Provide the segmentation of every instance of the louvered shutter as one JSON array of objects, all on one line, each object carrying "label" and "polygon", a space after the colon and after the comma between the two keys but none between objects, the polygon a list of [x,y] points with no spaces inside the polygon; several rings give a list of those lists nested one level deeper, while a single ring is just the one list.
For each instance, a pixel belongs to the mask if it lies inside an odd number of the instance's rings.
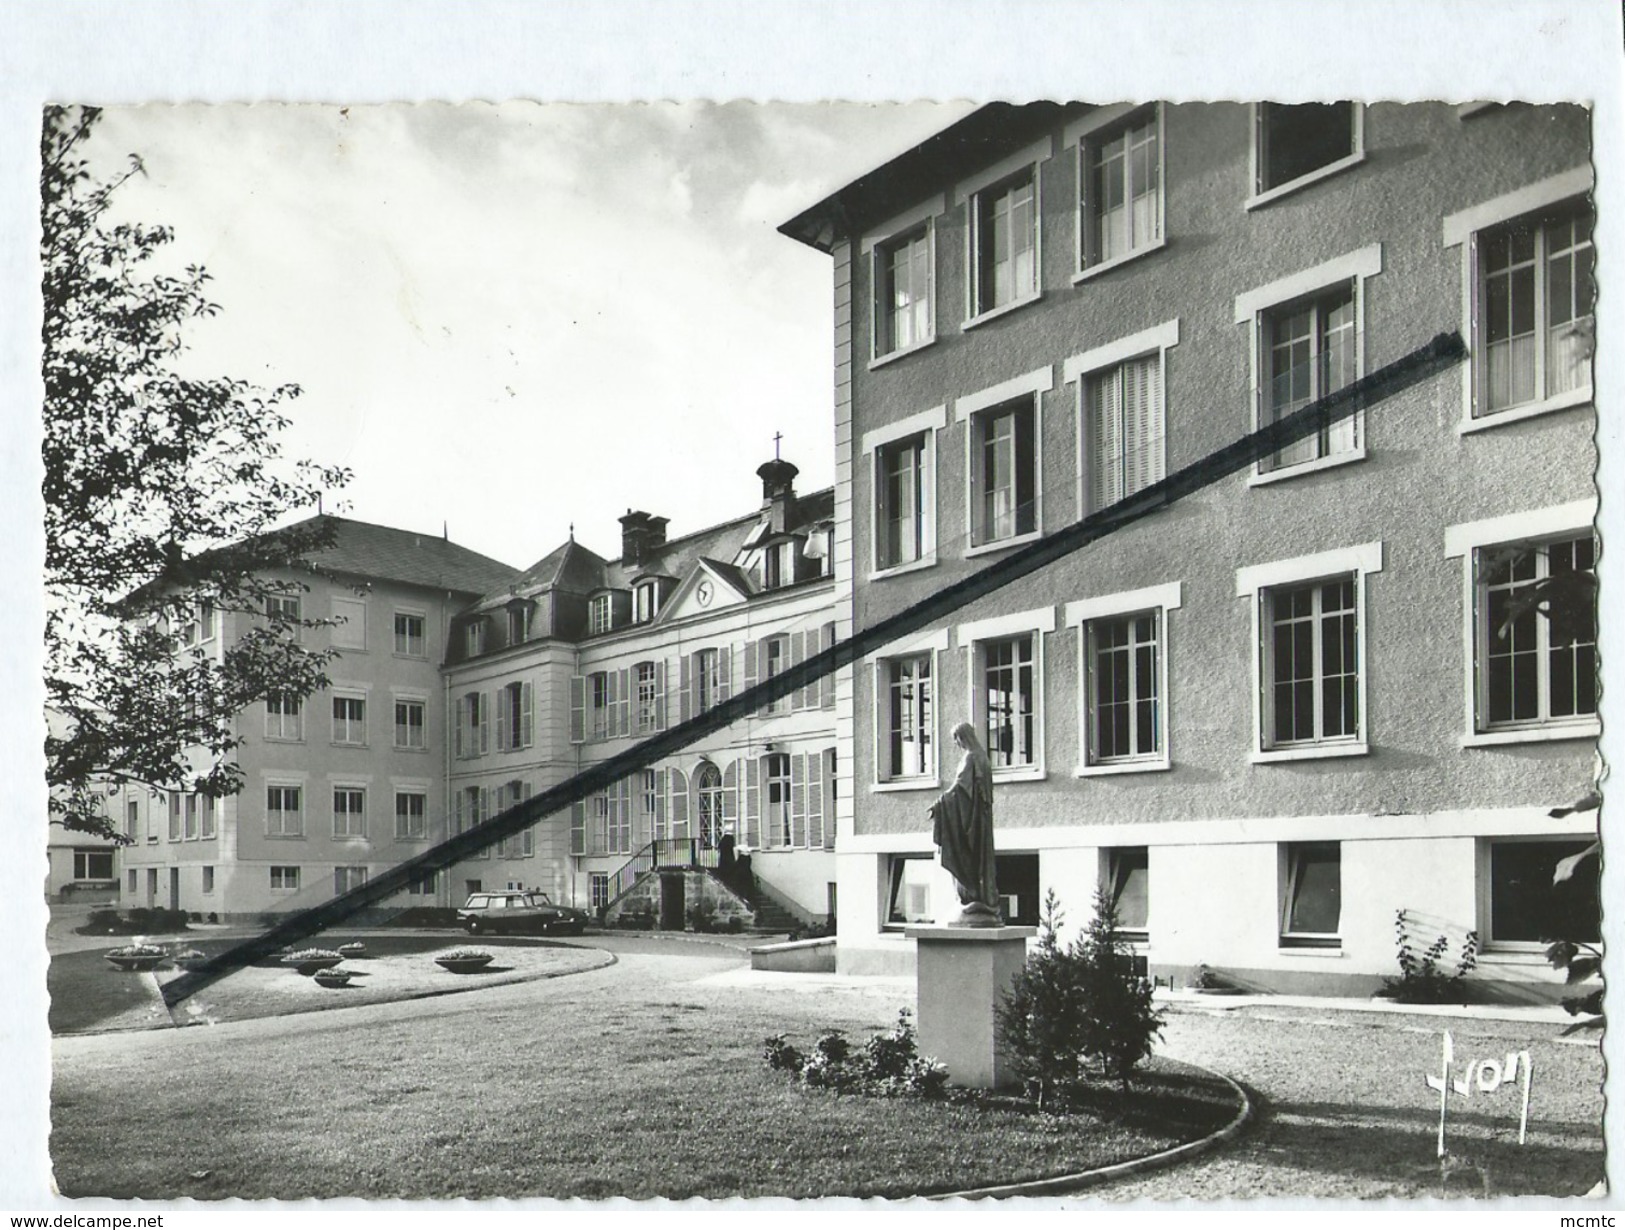
[{"label": "louvered shutter", "polygon": [[[833,709],[835,705],[835,672],[827,669],[821,676],[817,685],[819,692],[819,706],[824,709]],[[824,624],[821,630],[821,652],[831,650],[835,643],[835,623],[831,621]]]},{"label": "louvered shutter", "polygon": [[1143,489],[1161,478],[1162,431],[1161,414],[1161,377],[1159,356],[1153,355],[1126,363],[1123,370],[1123,429],[1124,473],[1123,496]]},{"label": "louvered shutter", "polygon": [[585,694],[586,682],[584,676],[576,675],[571,677],[569,686],[570,702],[570,743],[579,744],[585,742]]},{"label": "louvered shutter", "polygon": [[455,756],[461,759],[468,754],[467,750],[468,742],[465,732],[467,723],[467,708],[466,701],[459,699],[455,705],[456,714],[455,731]]},{"label": "louvered shutter", "polygon": [[631,733],[630,717],[633,697],[633,673],[628,667],[618,671],[619,688],[618,733],[624,737]]},{"label": "louvered shutter", "polygon": [[[743,647],[744,663],[744,690],[748,690],[765,678],[765,640],[747,641]],[[760,715],[769,711],[769,706],[765,702],[754,711]]]},{"label": "louvered shutter", "polygon": [[823,836],[823,845],[825,849],[834,849],[836,844],[837,815],[836,778],[834,759],[835,752],[831,750],[820,757],[820,765],[822,785],[822,795],[825,817]]},{"label": "louvered shutter", "polygon": [[[792,669],[800,665],[809,655],[808,633],[798,631],[790,634],[788,639],[789,667]],[[809,695],[814,691],[806,685],[801,685],[789,696],[789,708],[794,712],[810,707]]]},{"label": "louvered shutter", "polygon": [[661,660],[653,663],[655,674],[655,689],[653,706],[655,730],[662,730],[666,728],[665,665]]},{"label": "louvered shutter", "polygon": [[621,813],[623,837],[622,845],[624,853],[630,853],[638,847],[633,835],[634,823],[634,811],[632,785],[633,781],[631,777],[623,777],[618,784],[621,800]]},{"label": "louvered shutter", "polygon": [[[527,857],[534,856],[534,825],[527,825],[521,832],[519,838],[521,845],[521,855]],[[531,784],[527,781],[520,784],[518,803],[529,799],[531,795]]]},{"label": "louvered shutter", "polygon": [[797,847],[807,846],[807,755],[799,753],[791,757],[791,826],[788,844]]},{"label": "louvered shutter", "polygon": [[496,714],[497,742],[498,750],[506,750],[515,745],[510,742],[509,720],[510,716],[509,691],[505,686],[497,692],[498,701]]},{"label": "louvered shutter", "polygon": [[694,706],[693,689],[694,683],[691,662],[691,655],[684,654],[679,658],[680,672],[680,723],[689,721],[693,713]]},{"label": "louvered shutter", "polygon": [[783,847],[787,830],[786,800],[773,798],[772,776],[767,771],[767,765],[761,761],[755,761],[761,775],[761,803],[765,815],[764,838],[769,849]]},{"label": "louvered shutter", "polygon": [[652,770],[656,775],[654,799],[654,811],[652,819],[653,830],[651,840],[661,840],[668,836],[665,807],[666,803],[665,794],[668,787],[667,781],[668,775],[665,769]]},{"label": "louvered shutter", "polygon": [[811,754],[807,757],[806,804],[807,823],[806,844],[809,849],[821,849],[824,844],[824,799],[823,782],[825,757],[821,754]]},{"label": "louvered shutter", "polygon": [[585,854],[585,819],[586,809],[584,800],[578,800],[571,804],[570,817],[570,854],[579,856]]},{"label": "louvered shutter", "polygon": [[601,791],[589,796],[589,853],[596,855],[604,854],[607,846],[607,827],[609,803],[607,792]]},{"label": "louvered shutter", "polygon": [[459,834],[464,831],[464,816],[463,793],[460,789],[453,793],[452,826],[453,835]]},{"label": "louvered shutter", "polygon": [[[521,687],[521,729],[519,746],[527,748],[533,746],[534,687],[532,683],[524,682]],[[526,790],[528,798],[528,784]]]},{"label": "louvered shutter", "polygon": [[722,810],[723,821],[727,831],[735,832],[737,841],[738,803],[738,760],[728,762],[723,777]]},{"label": "louvered shutter", "polygon": [[760,761],[754,757],[746,760],[745,783],[745,824],[746,844],[753,848],[758,848],[762,845],[760,815],[761,811],[760,790]]},{"label": "louvered shutter", "polygon": [[669,813],[670,835],[673,839],[688,838],[688,784],[686,775],[679,769],[673,767],[670,771]]},{"label": "louvered shutter", "polygon": [[1121,435],[1121,370],[1114,369],[1089,380],[1087,384],[1087,401],[1089,409],[1090,472],[1089,508],[1097,512],[1122,498]]},{"label": "louvered shutter", "polygon": [[480,694],[481,718],[480,725],[479,750],[482,755],[489,751],[489,745],[491,722],[491,712],[493,701],[492,695],[489,691]]},{"label": "louvered shutter", "polygon": [[717,650],[718,672],[718,680],[717,699],[719,703],[728,699],[731,695],[731,680],[733,651],[732,646],[723,646]]}]

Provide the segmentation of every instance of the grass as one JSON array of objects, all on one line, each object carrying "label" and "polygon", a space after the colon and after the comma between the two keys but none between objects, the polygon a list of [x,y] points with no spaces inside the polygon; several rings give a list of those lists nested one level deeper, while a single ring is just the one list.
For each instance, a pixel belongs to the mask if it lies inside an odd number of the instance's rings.
[{"label": "grass", "polygon": [[162,1061],[58,1066],[52,1127],[57,1181],[65,1195],[125,1198],[358,1196],[364,1198],[902,1196],[1067,1173],[1159,1150],[1230,1120],[1235,1108],[1229,1090],[1168,1064],[1150,1074],[1149,1095],[1126,1116],[1109,1107],[1063,1120],[1012,1106],[870,1098],[805,1089],[766,1069],[760,1040],[774,1032],[806,1033],[808,1009],[857,1038],[889,1026],[898,1005],[837,1005],[838,996],[650,995],[639,985],[602,1000],[565,993],[571,979],[548,985],[562,993],[500,1008],[459,996],[467,1011],[408,1021],[311,1022],[290,1036],[236,1040],[216,1031],[183,1031],[138,1040],[162,1048]]}]

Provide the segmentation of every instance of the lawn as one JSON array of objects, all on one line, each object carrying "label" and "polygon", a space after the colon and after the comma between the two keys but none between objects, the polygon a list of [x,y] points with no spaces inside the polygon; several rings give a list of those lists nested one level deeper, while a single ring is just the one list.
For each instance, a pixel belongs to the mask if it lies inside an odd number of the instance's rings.
[{"label": "lawn", "polygon": [[231,1030],[179,1031],[137,1039],[153,1061],[57,1065],[52,1144],[58,1184],[66,1196],[358,1198],[895,1196],[989,1185],[1072,1172],[1159,1150],[1229,1122],[1237,1109],[1227,1086],[1160,1064],[1136,1113],[1060,1119],[1022,1111],[836,1094],[796,1086],[761,1062],[761,1040],[771,1033],[808,1034],[808,1011],[860,1039],[889,1025],[899,1005],[855,1002],[839,995],[810,997],[624,987],[599,1000],[568,991],[579,979],[564,979],[544,998],[456,997],[460,1011],[405,1021],[327,1013],[285,1037],[231,1038]]}]

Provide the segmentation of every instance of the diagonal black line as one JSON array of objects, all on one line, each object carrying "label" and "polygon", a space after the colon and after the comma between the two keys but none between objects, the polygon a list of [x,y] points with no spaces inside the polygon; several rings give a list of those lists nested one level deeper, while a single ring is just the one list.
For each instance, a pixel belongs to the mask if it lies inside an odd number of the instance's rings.
[{"label": "diagonal black line", "polygon": [[872,653],[903,636],[939,623],[948,614],[1291,445],[1456,365],[1467,355],[1458,333],[1446,333],[1345,388],[1241,438],[1147,488],[1021,548],[891,616],[720,703],[709,710],[591,767],[339,896],[298,913],[164,985],[164,1000],[170,1007],[225,976],[404,890],[413,880],[463,861],[627,776]]}]

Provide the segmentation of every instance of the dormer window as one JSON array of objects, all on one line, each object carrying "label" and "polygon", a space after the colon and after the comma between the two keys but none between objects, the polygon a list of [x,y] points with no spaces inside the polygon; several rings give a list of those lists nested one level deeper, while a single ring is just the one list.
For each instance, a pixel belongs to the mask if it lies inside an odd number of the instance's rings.
[{"label": "dormer window", "polygon": [[786,539],[769,545],[764,549],[763,562],[763,584],[765,589],[773,589],[792,584],[795,579],[795,540]]},{"label": "dormer window", "polygon": [[612,627],[612,597],[608,592],[593,596],[589,604],[589,634],[598,635],[610,631]]},{"label": "dormer window", "polygon": [[660,604],[659,582],[652,580],[640,582],[634,589],[634,621],[638,623],[650,622],[658,613]]},{"label": "dormer window", "polygon": [[468,623],[465,628],[465,655],[471,658],[483,654],[485,650],[485,624],[483,618],[476,618]]},{"label": "dormer window", "polygon": [[508,611],[508,644],[513,645],[521,644],[529,639],[532,607],[527,603],[511,605]]}]

